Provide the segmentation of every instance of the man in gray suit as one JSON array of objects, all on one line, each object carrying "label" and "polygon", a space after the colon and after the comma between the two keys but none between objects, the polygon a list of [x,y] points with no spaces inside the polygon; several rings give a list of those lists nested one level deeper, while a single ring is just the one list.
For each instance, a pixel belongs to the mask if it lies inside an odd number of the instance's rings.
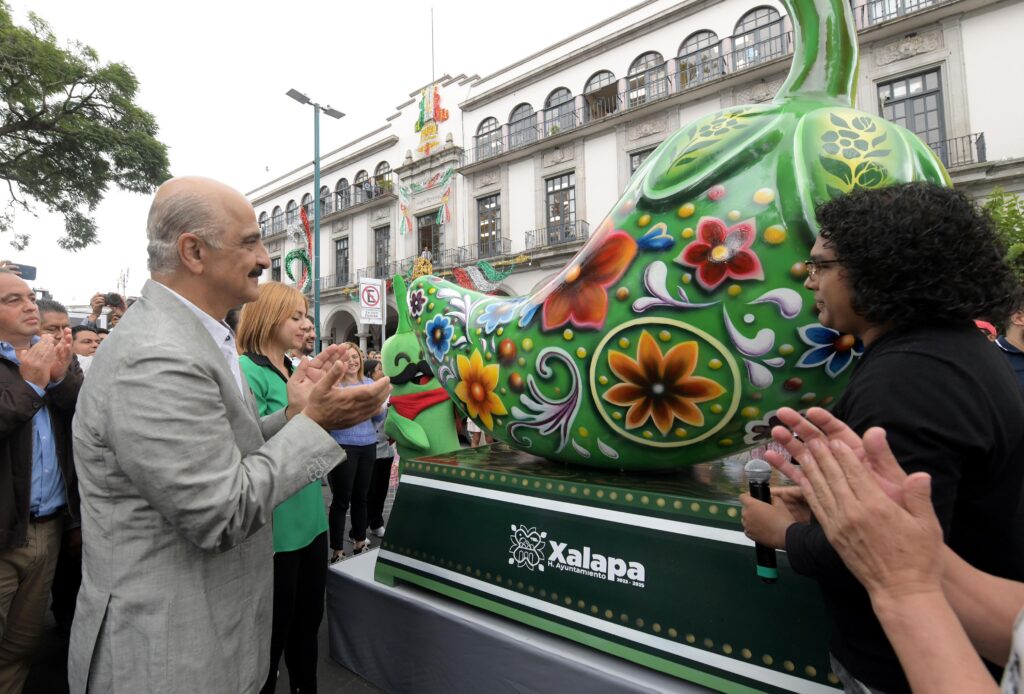
[{"label": "man in gray suit", "polygon": [[267,676],[272,613],[272,512],[277,505],[339,463],[344,454],[325,429],[348,427],[378,412],[390,390],[390,383],[339,390],[344,348],[333,347],[314,360],[303,362],[288,383],[289,407],[262,420],[239,366],[233,336],[222,321],[231,308],[257,298],[257,278],[270,263],[251,204],[235,190],[209,179],[178,178],[161,185],[153,201],[147,227],[150,281],[96,356],[80,396],[73,429],[76,466],[80,475],[84,570],[68,660],[71,692],[257,692]]}]

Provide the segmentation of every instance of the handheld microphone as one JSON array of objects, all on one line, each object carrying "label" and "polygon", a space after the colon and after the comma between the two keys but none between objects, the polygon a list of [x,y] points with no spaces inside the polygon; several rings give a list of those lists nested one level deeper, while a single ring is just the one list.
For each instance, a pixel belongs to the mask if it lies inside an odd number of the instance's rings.
[{"label": "handheld microphone", "polygon": [[[749,484],[749,494],[756,499],[771,504],[771,494],[769,481],[772,469],[766,461],[758,459],[751,459],[744,468]],[[757,561],[756,572],[764,583],[774,583],[778,577],[776,553],[774,549],[759,543],[755,543],[756,563]]]}]

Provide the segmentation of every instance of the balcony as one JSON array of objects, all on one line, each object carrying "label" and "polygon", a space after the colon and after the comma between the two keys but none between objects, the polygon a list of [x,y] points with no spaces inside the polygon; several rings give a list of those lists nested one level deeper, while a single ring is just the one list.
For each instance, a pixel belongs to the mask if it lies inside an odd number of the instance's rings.
[{"label": "balcony", "polygon": [[511,238],[498,238],[458,247],[446,249],[434,254],[433,262],[434,268],[447,268],[471,264],[479,260],[484,260],[512,252],[511,251]]},{"label": "balcony", "polygon": [[853,4],[854,19],[857,29],[862,30],[895,20],[924,10],[948,4],[957,0],[863,0]]},{"label": "balcony", "polygon": [[397,186],[394,172],[389,172],[371,177],[360,183],[354,183],[334,191],[327,200],[326,211],[322,211],[322,216],[344,211],[388,196],[394,196]]},{"label": "balcony", "polygon": [[540,229],[527,231],[525,235],[525,249],[537,249],[568,244],[585,241],[589,236],[589,224],[581,219],[574,222],[563,224],[554,224]]},{"label": "balcony", "polygon": [[406,275],[410,272],[416,257],[414,256],[405,259],[383,263],[379,263],[371,266],[359,269],[356,274],[358,280],[366,278],[383,279],[387,279],[397,275]]},{"label": "balcony", "polygon": [[285,231],[285,214],[280,214],[260,222],[259,229],[260,237],[265,238]]},{"label": "balcony", "polygon": [[[319,283],[321,293],[334,289],[339,289],[354,284],[351,273],[347,272],[329,275],[321,277]],[[311,282],[310,289],[306,291],[307,295],[312,296],[313,292],[313,285]]]},{"label": "balcony", "polygon": [[935,143],[928,143],[938,156],[946,168],[950,169],[971,164],[986,162],[986,146],[984,133],[976,133],[968,135],[949,139]]}]

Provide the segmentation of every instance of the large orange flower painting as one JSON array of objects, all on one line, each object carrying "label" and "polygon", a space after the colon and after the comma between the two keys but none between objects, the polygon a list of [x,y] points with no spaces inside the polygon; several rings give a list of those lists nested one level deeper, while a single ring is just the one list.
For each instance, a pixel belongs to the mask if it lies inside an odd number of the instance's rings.
[{"label": "large orange flower painting", "polygon": [[457,363],[459,374],[459,382],[455,389],[456,396],[465,404],[470,418],[479,419],[488,431],[494,428],[492,415],[507,415],[507,409],[495,392],[499,375],[499,366],[496,364],[485,366],[479,350],[475,350],[470,358],[458,354]]},{"label": "large orange flower painting", "polygon": [[711,379],[693,375],[698,359],[699,346],[694,340],[673,346],[665,355],[648,331],[644,330],[638,342],[636,360],[618,351],[609,351],[609,365],[614,374],[622,381],[609,389],[603,396],[606,401],[622,407],[629,407],[625,420],[627,429],[641,428],[650,418],[663,436],[668,434],[677,418],[690,426],[703,426],[704,415],[697,404],[717,398],[726,391],[723,387]]}]

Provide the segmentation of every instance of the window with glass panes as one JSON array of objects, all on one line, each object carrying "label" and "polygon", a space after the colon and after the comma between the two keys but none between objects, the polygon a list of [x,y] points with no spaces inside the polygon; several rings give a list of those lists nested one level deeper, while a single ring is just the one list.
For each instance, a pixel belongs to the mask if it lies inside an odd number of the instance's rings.
[{"label": "window with glass panes", "polygon": [[944,164],[948,161],[943,145],[946,139],[944,122],[940,72],[936,70],[884,83],[878,86],[878,94],[882,117],[905,127],[916,134],[938,153]]},{"label": "window with glass panes", "polygon": [[627,81],[629,106],[634,107],[666,96],[668,92],[668,87],[665,62],[660,53],[654,52],[648,52],[635,59],[628,72]]},{"label": "window with glass panes", "polygon": [[630,175],[634,174],[637,170],[654,150],[656,148],[651,148],[636,152],[630,154]]},{"label": "window with glass panes", "polygon": [[575,208],[576,204],[575,189],[575,173],[568,173],[563,175],[546,179],[547,235],[547,244],[556,244],[575,239]]},{"label": "window with glass panes", "polygon": [[389,260],[390,226],[385,226],[374,229],[374,248],[375,268],[378,272],[374,275],[381,278],[386,271]]},{"label": "window with glass panes", "polygon": [[783,30],[783,21],[777,10],[763,7],[754,10],[744,15],[736,26],[733,41],[733,68],[737,70],[781,57],[788,52],[788,42]]},{"label": "window with glass panes", "polygon": [[501,253],[500,242],[501,212],[499,194],[477,199],[478,207],[478,257],[485,258]]},{"label": "window with glass panes", "polygon": [[699,31],[688,37],[680,47],[679,56],[679,76],[680,88],[692,87],[717,78],[722,74],[723,70],[722,60],[720,54],[720,42],[716,34],[710,31]]},{"label": "window with glass panes", "polygon": [[501,153],[502,137],[501,125],[498,122],[497,118],[491,117],[482,121],[477,130],[477,134],[475,137],[476,159],[478,161],[495,155]]},{"label": "window with glass panes", "polygon": [[935,4],[935,0],[868,0],[867,4],[868,20],[870,24],[877,24],[930,7]]},{"label": "window with glass panes", "polygon": [[424,215],[417,216],[418,246],[418,254],[422,253],[424,246],[431,251],[433,265],[437,266],[442,260],[441,256],[443,252],[443,241],[442,226],[437,223],[437,210]]},{"label": "window with glass panes", "polygon": [[520,104],[512,112],[509,123],[509,143],[511,150],[533,142],[537,139],[536,119],[532,105],[527,104]]},{"label": "window with glass panes", "polygon": [[575,124],[574,99],[570,91],[565,88],[558,88],[551,93],[545,103],[544,120],[545,136],[555,135],[559,132],[573,128]]},{"label": "window with glass panes", "polygon": [[342,286],[348,284],[349,270],[349,241],[348,237],[343,237],[335,240],[335,264],[336,286]]},{"label": "window with glass panes", "polygon": [[271,281],[280,282],[282,273],[281,270],[281,257],[275,257],[271,259]]}]

